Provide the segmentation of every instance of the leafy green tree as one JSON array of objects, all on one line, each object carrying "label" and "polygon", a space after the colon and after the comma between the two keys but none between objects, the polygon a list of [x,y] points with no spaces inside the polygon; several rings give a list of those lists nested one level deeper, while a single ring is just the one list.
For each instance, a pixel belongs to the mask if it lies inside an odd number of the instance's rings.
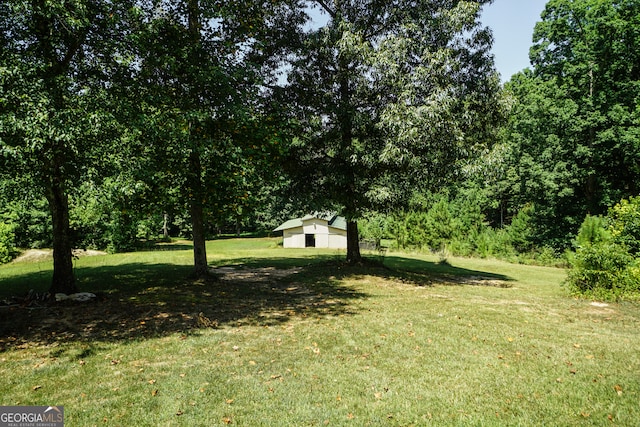
[{"label": "leafy green tree", "polygon": [[15,251],[15,241],[13,229],[13,225],[2,222],[0,222],[0,264],[5,263],[9,261],[13,258]]},{"label": "leafy green tree", "polygon": [[531,203],[535,211],[534,222],[535,233],[530,234],[532,244],[538,245],[549,244],[556,247],[566,246],[579,226],[581,220],[587,212],[584,203],[576,203],[580,196],[580,185],[585,172],[574,160],[576,146],[579,142],[576,133],[576,123],[573,118],[577,112],[577,105],[573,100],[566,98],[553,82],[545,82],[535,77],[528,71],[514,76],[505,88],[516,100],[504,135],[507,147],[503,155],[508,166],[498,185],[502,190],[501,198],[507,202],[509,218]]},{"label": "leafy green tree", "polygon": [[611,233],[613,240],[627,248],[628,252],[636,258],[640,258],[640,197],[630,197],[628,200],[624,199],[609,210],[608,217],[611,218]]},{"label": "leafy green tree", "polygon": [[50,293],[71,293],[77,291],[73,270],[68,195],[89,171],[92,159],[103,159],[110,151],[104,144],[116,138],[115,125],[108,109],[105,94],[113,77],[122,66],[126,56],[125,39],[130,32],[127,19],[135,8],[126,0],[121,2],[42,0],[19,1],[9,0],[0,4],[0,146],[4,161],[3,172],[16,175],[29,174],[48,202],[53,230],[54,270]]},{"label": "leafy green tree", "polygon": [[[140,123],[141,130],[135,151],[147,153],[144,157],[134,156],[138,176],[132,179],[144,182],[162,198],[170,191],[178,209],[184,207],[190,213],[194,253],[194,271],[197,276],[207,276],[208,270],[205,241],[208,226],[222,221],[232,214],[239,219],[250,204],[252,185],[259,182],[256,178],[265,168],[265,159],[277,156],[279,137],[261,99],[276,79],[277,59],[285,47],[289,31],[302,24],[302,14],[296,2],[231,1],[223,4],[217,1],[184,0],[176,2],[159,2],[149,13],[148,22],[138,39],[139,70],[137,74]],[[155,199],[157,206],[163,201]]]},{"label": "leafy green tree", "polygon": [[484,143],[498,117],[497,81],[489,51],[492,34],[479,24],[480,7],[489,1],[444,1],[415,2],[370,0],[366,1],[341,0],[330,3],[319,0],[313,4],[323,11],[328,19],[327,24],[306,34],[293,62],[285,90],[302,134],[291,146],[288,164],[297,186],[293,191],[304,195],[314,209],[337,210],[347,218],[347,262],[360,262],[357,220],[371,210],[406,204],[414,186],[437,188],[458,169],[456,162]]},{"label": "leafy green tree", "polygon": [[618,200],[638,193],[640,178],[640,112],[637,95],[640,90],[640,36],[637,31],[640,20],[640,3],[632,1],[596,0],[549,0],[534,33],[534,44],[530,52],[534,71],[517,74],[507,86],[515,101],[513,112],[506,138],[511,147],[510,154],[512,170],[507,191],[517,209],[530,202],[535,203],[537,243],[547,242],[558,248],[567,247],[586,214],[603,214]]}]

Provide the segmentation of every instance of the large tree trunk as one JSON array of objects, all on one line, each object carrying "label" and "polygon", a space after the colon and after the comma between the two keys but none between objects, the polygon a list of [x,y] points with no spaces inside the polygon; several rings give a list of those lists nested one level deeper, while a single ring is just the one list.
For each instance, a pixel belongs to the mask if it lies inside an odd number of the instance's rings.
[{"label": "large tree trunk", "polygon": [[206,243],[204,221],[204,212],[202,199],[203,197],[203,184],[201,176],[201,163],[199,154],[195,146],[190,156],[191,171],[190,190],[192,195],[190,209],[192,226],[194,261],[194,273],[196,277],[204,277],[208,275],[209,271],[206,252]]},{"label": "large tree trunk", "polygon": [[[359,236],[357,222],[351,218],[357,215],[357,210],[352,202],[356,197],[356,179],[352,169],[353,167],[347,159],[344,159],[341,172],[348,176],[347,184],[344,188],[340,189],[346,197],[344,209],[347,219],[347,253],[346,260],[348,264],[356,264],[362,262],[359,245]],[[351,91],[349,83],[350,74],[349,65],[345,58],[341,57],[339,63],[340,101],[339,106],[340,110],[339,114],[341,147],[340,148],[343,153],[347,153],[353,142],[353,119],[354,109],[351,101]]]},{"label": "large tree trunk", "polygon": [[68,197],[64,189],[62,179],[55,176],[52,180],[47,192],[47,197],[52,217],[53,233],[53,278],[49,291],[52,295],[56,293],[61,293],[70,294],[78,292],[73,269],[72,246],[70,233]]},{"label": "large tree trunk", "polygon": [[[203,203],[204,187],[201,176],[202,168],[200,156],[197,145],[198,145],[197,136],[192,142],[192,151],[190,156],[191,174],[191,180],[190,187],[192,193],[191,208],[194,260],[194,273],[196,277],[205,277],[209,275],[209,270],[207,261]],[[195,47],[200,41],[200,32],[201,31],[199,1],[197,0],[187,0],[188,30],[192,42]],[[190,137],[194,138],[192,133],[194,130],[191,122],[189,126]]]},{"label": "large tree trunk", "polygon": [[204,216],[202,204],[197,199],[193,199],[191,207],[193,243],[194,263],[194,273],[196,277],[206,277],[209,273],[206,250],[206,241],[204,227]]},{"label": "large tree trunk", "polygon": [[353,220],[347,220],[347,263],[354,264],[362,262],[359,244],[359,235],[357,222]]}]

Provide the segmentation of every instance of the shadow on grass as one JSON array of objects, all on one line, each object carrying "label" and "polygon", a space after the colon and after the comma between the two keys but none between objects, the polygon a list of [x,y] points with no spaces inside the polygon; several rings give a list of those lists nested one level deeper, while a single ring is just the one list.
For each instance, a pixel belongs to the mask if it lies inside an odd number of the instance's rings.
[{"label": "shadow on grass", "polygon": [[223,260],[218,263],[220,267],[226,266],[234,268],[260,268],[269,267],[284,269],[300,266],[306,267],[303,274],[299,275],[300,278],[307,276],[312,281],[317,269],[323,270],[326,275],[333,268],[332,275],[337,277],[344,278],[348,275],[352,277],[367,275],[377,276],[384,279],[398,281],[415,286],[448,285],[468,285],[501,287],[508,288],[512,279],[506,276],[487,272],[456,267],[446,263],[439,263],[398,256],[381,257],[371,254],[366,256],[363,263],[356,265],[347,265],[343,260],[345,255],[323,256],[321,260],[304,258],[243,258],[235,259],[231,262]]},{"label": "shadow on grass", "polygon": [[503,275],[481,271],[467,269],[453,266],[446,262],[432,262],[416,259],[397,256],[390,256],[385,258],[384,265],[397,272],[406,279],[410,281],[414,281],[417,285],[431,284],[452,285],[468,285],[501,287],[506,288],[511,287],[511,283],[512,279]]},{"label": "shadow on grass", "polygon": [[[215,273],[211,279],[189,279],[193,267],[168,264],[151,264],[134,263],[120,265],[76,268],[80,290],[96,293],[99,297],[87,303],[65,302],[44,306],[19,307],[0,307],[0,352],[9,348],[74,341],[101,341],[116,342],[162,336],[176,333],[197,334],[199,330],[226,326],[259,325],[268,326],[282,323],[293,317],[320,317],[355,314],[351,300],[368,296],[342,284],[330,269],[314,268],[313,279],[296,284],[287,274],[299,274],[305,269],[295,263],[288,265],[294,269],[280,274],[273,274],[277,269],[270,267],[253,275]],[[16,277],[23,283],[30,283],[30,277]],[[42,281],[44,277],[34,274],[31,280]],[[0,281],[0,288],[4,286],[12,278]]]},{"label": "shadow on grass", "polygon": [[[370,259],[359,265],[349,266],[335,255],[315,255],[311,257],[244,258],[221,261],[213,267],[213,278],[205,280],[188,279],[193,267],[167,263],[153,264],[135,263],[107,266],[76,268],[80,290],[96,293],[99,297],[88,303],[64,302],[47,306],[23,307],[0,307],[0,351],[10,348],[74,341],[102,341],[115,342],[156,337],[177,333],[196,334],[202,329],[229,326],[255,325],[268,326],[280,324],[294,317],[321,317],[357,314],[357,307],[352,300],[367,298],[368,294],[345,285],[343,281],[367,275],[419,286],[428,286],[435,283],[472,284],[487,284],[492,281],[506,281],[505,277],[412,259],[388,256],[384,264]],[[0,280],[0,289],[7,287],[9,280],[33,284],[42,289],[44,277],[41,272]],[[453,279],[475,277],[488,283],[468,283]]]}]

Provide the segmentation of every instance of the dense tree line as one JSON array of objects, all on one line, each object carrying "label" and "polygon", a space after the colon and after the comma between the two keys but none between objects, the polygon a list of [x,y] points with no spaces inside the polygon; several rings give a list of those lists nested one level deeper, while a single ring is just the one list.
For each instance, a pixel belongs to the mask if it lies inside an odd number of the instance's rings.
[{"label": "dense tree line", "polygon": [[[349,262],[360,260],[356,221],[370,206],[371,190],[376,190],[376,199],[389,199],[384,192],[408,184],[392,169],[401,169],[404,174],[439,178],[439,171],[456,161],[473,136],[482,133],[471,118],[483,110],[492,111],[496,86],[489,54],[490,36],[478,21],[482,1],[380,2],[321,2],[283,1],[221,2],[211,0],[155,1],[6,1],[0,6],[2,103],[1,132],[5,179],[21,186],[14,193],[27,193],[35,200],[47,199],[54,256],[54,275],[51,292],[75,292],[70,249],[83,239],[121,249],[138,236],[145,219],[160,212],[188,219],[194,246],[195,274],[207,273],[205,241],[207,228],[233,215],[238,222],[256,207],[260,193],[281,163],[303,165],[282,178],[289,184],[311,179],[323,197],[304,197],[320,208],[338,210],[349,217]],[[320,28],[307,28],[309,7],[320,7],[329,21]],[[321,176],[299,174],[308,158],[320,168]],[[90,237],[98,228],[108,230],[108,237]],[[430,138],[418,138],[420,131],[430,130]],[[24,200],[5,193],[7,202]]]},{"label": "dense tree line", "polygon": [[[463,255],[496,256],[512,260],[548,262],[562,258],[573,267],[569,279],[570,287],[580,293],[609,297],[638,291],[638,255],[634,244],[640,237],[636,217],[640,177],[640,37],[637,31],[640,20],[640,3],[636,1],[590,0],[549,0],[535,29],[530,55],[532,67],[515,75],[503,86],[503,98],[509,107],[508,119],[500,131],[495,146],[476,162],[467,165],[465,178],[444,193],[428,196],[426,204],[420,202],[404,213],[387,216],[382,221],[388,237],[395,239],[396,244],[407,247],[426,247]],[[480,211],[460,207],[473,200],[481,207]],[[577,251],[565,258],[565,250]],[[606,237],[584,238],[593,234]]]},{"label": "dense tree line", "polygon": [[[194,274],[207,275],[205,239],[221,231],[270,230],[288,217],[310,210],[334,210],[348,218],[348,262],[360,261],[359,238],[392,239],[397,246],[449,251],[457,254],[550,260],[575,247],[585,217],[605,215],[622,200],[637,196],[640,171],[640,35],[640,3],[627,0],[550,0],[537,24],[530,53],[532,68],[520,72],[501,88],[490,53],[491,31],[480,24],[481,7],[491,1],[392,1],[370,0],[303,1],[129,0],[116,2],[99,0],[9,1],[0,4],[0,261],[11,259],[13,247],[52,246],[54,250],[53,292],[76,291],[71,259],[71,247],[92,247],[117,251],[134,249],[140,241],[180,234],[194,239]],[[311,15],[324,17],[322,23],[312,22]]]}]

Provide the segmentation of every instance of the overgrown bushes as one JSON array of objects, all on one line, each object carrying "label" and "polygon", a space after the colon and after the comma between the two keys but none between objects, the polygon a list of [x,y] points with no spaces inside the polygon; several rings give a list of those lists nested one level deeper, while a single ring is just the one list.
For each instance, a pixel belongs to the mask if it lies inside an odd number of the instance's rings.
[{"label": "overgrown bushes", "polygon": [[569,272],[567,282],[570,290],[573,294],[605,300],[628,299],[640,299],[640,197],[622,201],[611,209],[606,217],[588,216],[582,224],[576,240],[576,250],[568,256],[572,268]]},{"label": "overgrown bushes", "polygon": [[397,248],[424,251],[442,252],[453,255],[464,256],[493,257],[513,262],[547,265],[570,265],[567,282],[571,294],[602,300],[632,299],[640,300],[640,197],[623,200],[609,210],[607,216],[587,216],[578,232],[574,244],[575,249],[560,257],[552,248],[536,246],[535,224],[536,212],[534,205],[527,205],[509,219],[509,223],[503,227],[490,227],[479,209],[461,197],[452,199],[441,195],[436,196],[409,211],[392,215],[377,215],[374,220],[365,220],[361,228],[362,238],[391,239]]},{"label": "overgrown bushes", "polygon": [[0,221],[0,264],[8,262],[12,259],[15,254],[15,246],[14,226]]},{"label": "overgrown bushes", "polygon": [[493,257],[514,262],[556,265],[562,262],[552,248],[539,248],[534,245],[534,231],[533,222],[535,215],[534,206],[526,206],[510,219],[510,223],[502,228],[493,228],[487,222],[480,208],[481,204],[469,197],[461,197],[450,199],[445,195],[434,195],[410,210],[392,215],[377,215],[367,218],[360,223],[360,233],[362,238],[377,240],[381,238],[393,240],[393,245],[398,249],[439,252],[459,256]]}]

